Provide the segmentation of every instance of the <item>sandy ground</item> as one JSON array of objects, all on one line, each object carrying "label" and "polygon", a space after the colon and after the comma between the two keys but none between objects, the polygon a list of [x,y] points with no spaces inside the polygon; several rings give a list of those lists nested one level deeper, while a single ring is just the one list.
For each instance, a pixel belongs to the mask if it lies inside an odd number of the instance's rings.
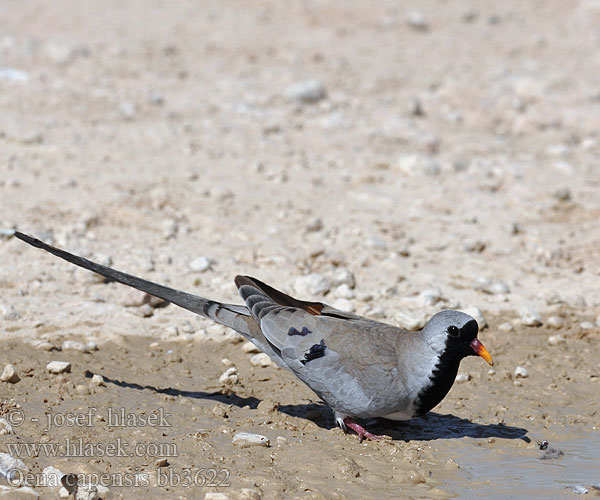
[{"label": "sandy ground", "polygon": [[[572,497],[577,484],[593,495],[600,479],[593,465],[600,450],[598,427],[600,275],[600,167],[600,51],[600,5],[597,1],[483,4],[478,2],[312,2],[14,1],[0,0],[0,229],[19,228],[55,244],[130,273],[219,300],[239,301],[232,278],[239,273],[253,275],[301,298],[322,300],[395,324],[416,326],[442,308],[479,309],[488,326],[479,335],[497,363],[492,373],[482,359],[466,359],[460,369],[465,378],[429,417],[405,424],[367,422],[394,439],[383,443],[363,443],[333,427],[331,414],[308,389],[283,370],[252,365],[237,338],[174,306],[152,308],[122,286],[107,283],[5,235],[0,241],[0,364],[13,363],[21,381],[3,384],[0,412],[8,419],[22,411],[25,421],[0,437],[0,451],[17,442],[64,444],[68,436],[92,443],[176,443],[176,451],[158,471],[171,471],[170,486],[163,486],[156,467],[157,448],[131,457],[49,457],[47,452],[19,455],[35,475],[51,464],[64,472],[110,473],[149,481],[129,487],[111,486],[107,495],[117,498],[202,498],[218,492],[230,498],[383,498]],[[132,415],[168,413],[168,425],[114,428],[105,423],[108,409],[124,408]],[[57,425],[44,432],[46,415],[84,414],[97,407],[91,427]],[[267,435],[271,447],[236,448],[231,437],[241,431]],[[565,452],[557,460],[541,460],[536,440],[546,439]],[[64,340],[94,341],[99,349],[86,353],[61,348]],[[238,383],[219,383],[225,357],[238,368]],[[51,376],[45,368],[51,360],[71,361],[71,373]],[[226,476],[230,486],[207,486],[207,470]],[[355,276],[346,288],[336,286],[340,271]],[[56,489],[34,486],[42,498],[56,498]],[[96,386],[86,374],[102,374],[106,385]],[[297,279],[312,273],[320,277],[309,285]],[[516,378],[516,367],[526,368],[527,378]],[[211,265],[202,272],[199,257],[206,257]],[[192,485],[175,485],[187,473]]]}]

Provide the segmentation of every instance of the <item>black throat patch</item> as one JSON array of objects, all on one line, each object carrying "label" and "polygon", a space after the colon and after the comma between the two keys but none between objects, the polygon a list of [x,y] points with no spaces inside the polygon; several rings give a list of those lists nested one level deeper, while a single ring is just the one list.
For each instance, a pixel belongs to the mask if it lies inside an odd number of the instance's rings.
[{"label": "black throat patch", "polygon": [[440,403],[450,390],[455,380],[458,370],[460,362],[465,355],[461,344],[456,343],[447,343],[445,350],[441,355],[429,378],[430,384],[419,392],[415,401],[415,411],[416,415],[421,416],[425,414]]}]

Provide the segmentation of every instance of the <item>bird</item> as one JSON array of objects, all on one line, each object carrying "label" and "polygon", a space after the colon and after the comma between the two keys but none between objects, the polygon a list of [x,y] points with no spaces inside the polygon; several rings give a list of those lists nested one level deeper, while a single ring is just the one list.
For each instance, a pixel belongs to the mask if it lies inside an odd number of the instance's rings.
[{"label": "bird", "polygon": [[443,310],[432,316],[420,331],[413,332],[338,309],[321,302],[301,300],[286,294],[255,278],[238,274],[234,280],[244,305],[222,303],[158,284],[94,262],[50,245],[34,237],[15,231],[13,236],[31,245],[104,277],[155,296],[235,330],[266,354],[278,365],[288,369],[322,399],[333,411],[336,424],[345,431],[354,430],[361,442],[365,439],[378,441],[387,437],[370,433],[356,419],[380,418],[402,421],[425,415],[442,401],[454,383],[461,360],[468,356],[479,356],[493,366],[492,356],[478,339],[478,323],[470,315],[454,310]]}]

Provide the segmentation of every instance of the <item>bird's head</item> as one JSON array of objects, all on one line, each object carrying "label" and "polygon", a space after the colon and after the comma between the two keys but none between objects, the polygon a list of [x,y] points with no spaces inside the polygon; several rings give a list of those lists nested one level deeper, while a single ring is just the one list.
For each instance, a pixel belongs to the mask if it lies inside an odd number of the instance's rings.
[{"label": "bird's head", "polygon": [[467,356],[477,355],[483,358],[488,364],[493,365],[492,357],[477,337],[478,331],[478,324],[474,318],[464,313],[453,310],[444,310],[434,315],[427,323],[421,332],[425,341],[440,354],[445,353],[457,359],[461,359]]}]

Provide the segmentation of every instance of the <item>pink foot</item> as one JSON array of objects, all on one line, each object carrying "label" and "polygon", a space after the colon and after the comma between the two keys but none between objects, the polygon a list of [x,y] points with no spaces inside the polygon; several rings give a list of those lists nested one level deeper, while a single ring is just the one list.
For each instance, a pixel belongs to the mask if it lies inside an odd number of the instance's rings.
[{"label": "pink foot", "polygon": [[365,438],[369,440],[378,441],[388,438],[384,435],[376,435],[367,431],[367,430],[352,420],[348,417],[344,417],[343,421],[346,426],[351,429],[357,434],[359,438],[359,442],[362,442]]}]

